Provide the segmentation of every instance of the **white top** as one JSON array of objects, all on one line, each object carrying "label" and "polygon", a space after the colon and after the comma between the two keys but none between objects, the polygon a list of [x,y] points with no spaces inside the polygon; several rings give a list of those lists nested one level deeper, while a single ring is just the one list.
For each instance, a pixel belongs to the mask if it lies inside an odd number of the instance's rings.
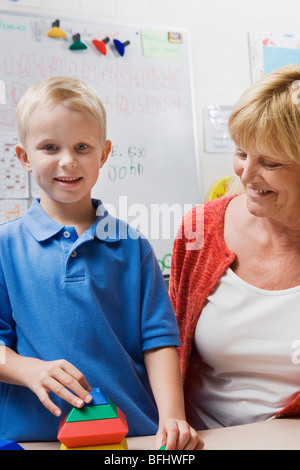
[{"label": "white top", "polygon": [[187,416],[190,424],[198,429],[213,428],[243,424],[270,419],[296,396],[300,390],[300,286],[282,291],[269,291],[254,287],[241,279],[229,268],[222,277],[218,284],[207,300],[198,322],[195,334],[195,346],[199,354],[195,355],[188,372],[187,387]]}]

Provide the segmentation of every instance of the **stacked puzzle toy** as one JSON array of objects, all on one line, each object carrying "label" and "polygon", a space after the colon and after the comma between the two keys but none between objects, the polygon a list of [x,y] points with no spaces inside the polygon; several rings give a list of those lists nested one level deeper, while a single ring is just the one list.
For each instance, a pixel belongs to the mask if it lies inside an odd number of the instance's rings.
[{"label": "stacked puzzle toy", "polygon": [[90,393],[93,398],[91,404],[86,404],[81,408],[71,407],[63,417],[60,422],[57,439],[61,442],[61,450],[128,450],[126,436],[128,432],[128,427],[125,415],[117,406],[98,389],[94,389]]}]

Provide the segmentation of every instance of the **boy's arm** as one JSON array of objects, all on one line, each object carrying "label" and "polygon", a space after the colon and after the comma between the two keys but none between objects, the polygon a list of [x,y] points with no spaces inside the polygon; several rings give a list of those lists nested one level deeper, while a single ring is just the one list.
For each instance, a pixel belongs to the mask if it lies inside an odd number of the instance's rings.
[{"label": "boy's arm", "polygon": [[144,352],[144,359],[151,386],[156,402],[159,414],[159,428],[155,442],[155,448],[159,449],[160,446],[165,445],[167,450],[171,450],[175,449],[180,450],[201,450],[204,446],[203,442],[194,429],[190,427],[186,421],[184,405],[184,400],[179,363],[176,349],[173,347],[165,347],[161,348],[153,349]]},{"label": "boy's arm", "polygon": [[48,393],[52,391],[73,406],[79,407],[83,406],[84,402],[88,403],[93,399],[88,393],[91,389],[82,373],[70,363],[64,360],[53,361],[49,362],[27,357],[21,356],[11,349],[5,346],[0,346],[0,355],[1,359],[0,368],[0,381],[11,384],[25,386],[31,389],[38,397],[44,406],[52,413],[59,417],[62,411],[50,400]]}]

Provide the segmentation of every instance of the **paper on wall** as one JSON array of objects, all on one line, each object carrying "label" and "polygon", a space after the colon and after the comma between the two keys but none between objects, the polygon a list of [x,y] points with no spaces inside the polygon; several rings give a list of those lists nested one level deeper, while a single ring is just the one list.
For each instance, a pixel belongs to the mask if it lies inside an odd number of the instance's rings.
[{"label": "paper on wall", "polygon": [[234,144],[230,136],[228,129],[228,119],[231,112],[232,106],[208,105],[204,110],[204,121],[205,143],[205,151],[208,153],[232,153],[234,149]]},{"label": "paper on wall", "polygon": [[15,152],[15,147],[18,142],[18,135],[15,133],[1,133],[0,136],[0,198],[3,199],[24,199],[29,198],[29,181],[28,174],[24,168],[20,165]]}]

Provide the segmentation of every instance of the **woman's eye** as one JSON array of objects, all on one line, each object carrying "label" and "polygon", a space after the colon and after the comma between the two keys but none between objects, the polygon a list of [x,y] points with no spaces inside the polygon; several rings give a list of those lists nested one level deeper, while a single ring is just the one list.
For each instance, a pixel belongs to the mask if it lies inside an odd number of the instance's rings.
[{"label": "woman's eye", "polygon": [[236,155],[241,158],[246,158],[247,156],[247,154],[241,150],[240,149],[236,149],[235,151],[235,155]]},{"label": "woman's eye", "polygon": [[264,162],[265,169],[266,168],[271,169],[278,168],[282,165],[279,163],[272,163]]}]

